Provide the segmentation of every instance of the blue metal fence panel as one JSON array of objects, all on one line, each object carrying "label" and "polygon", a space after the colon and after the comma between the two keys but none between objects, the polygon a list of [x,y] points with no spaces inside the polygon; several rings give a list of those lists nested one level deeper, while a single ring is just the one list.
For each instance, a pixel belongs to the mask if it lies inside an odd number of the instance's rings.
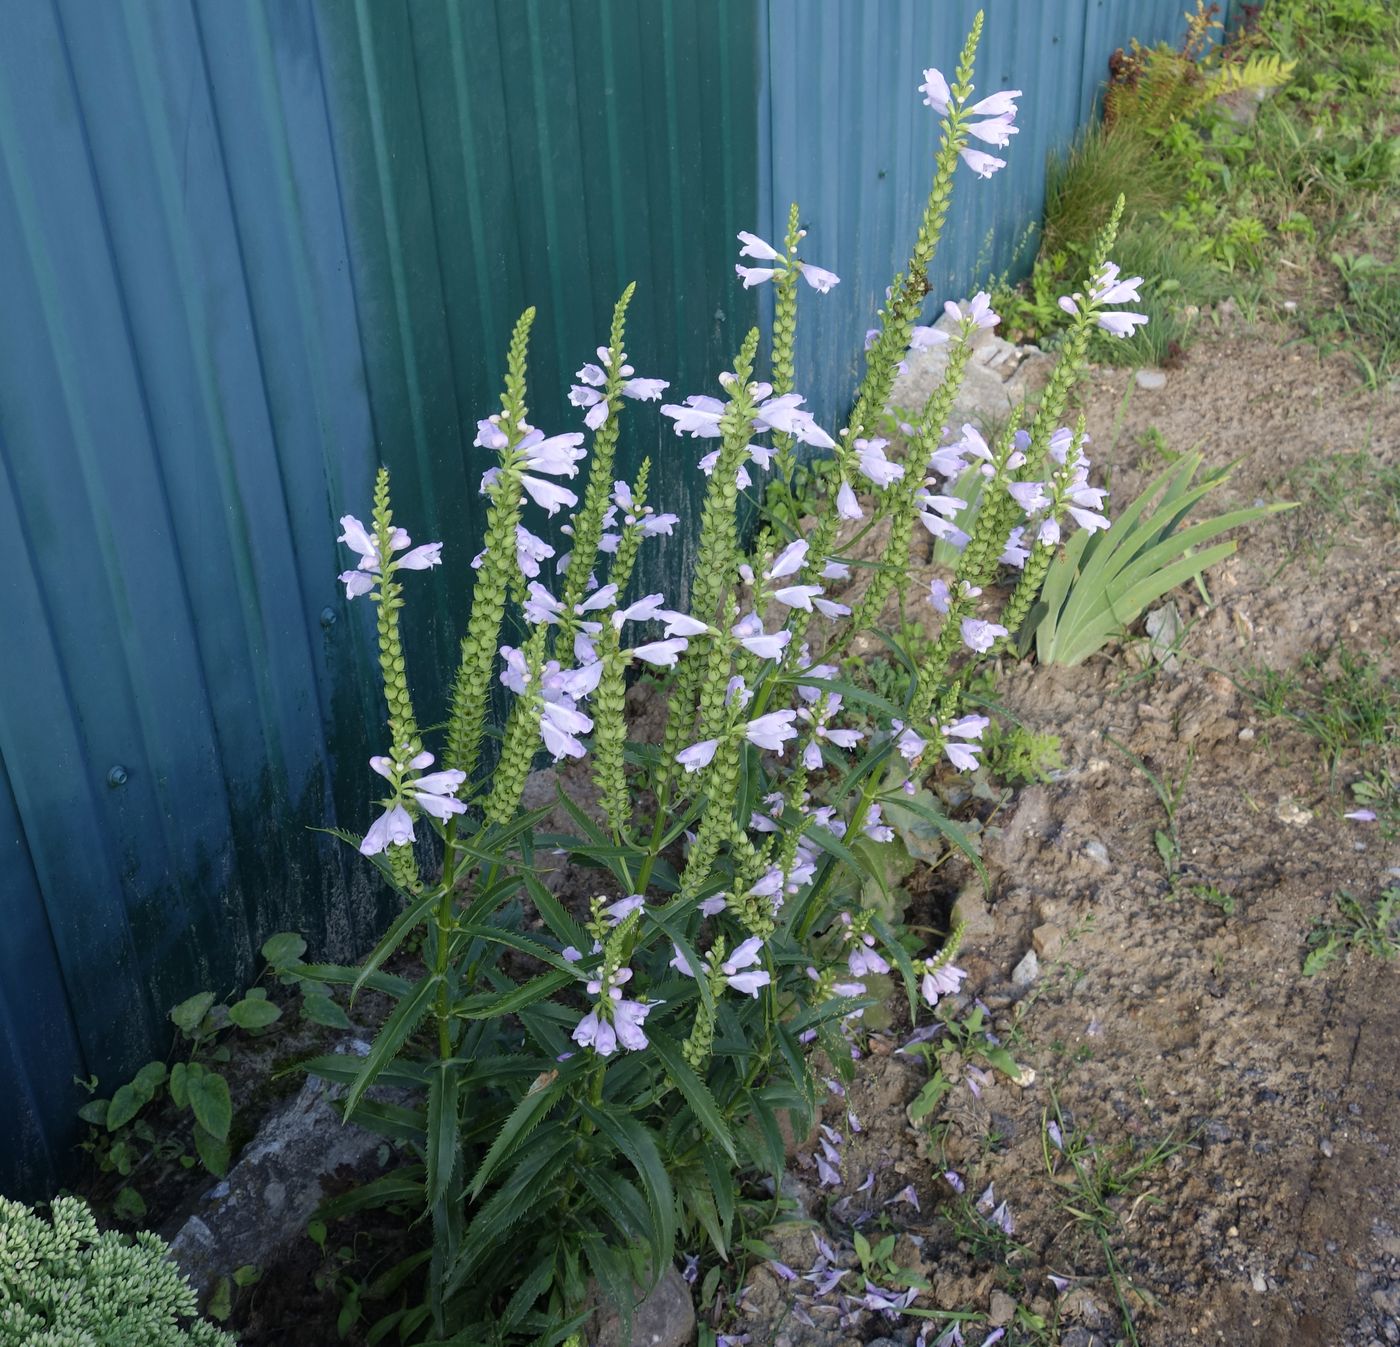
[{"label": "blue metal fence panel", "polygon": [[791,202],[798,201],[808,233],[803,255],[839,274],[842,284],[820,300],[804,292],[799,318],[797,383],[822,422],[838,425],[864,366],[860,337],[875,321],[885,288],[908,256],[931,182],[938,121],[918,91],[925,67],[937,66],[950,76],[975,13],[985,10],[985,26],[974,78],[979,97],[1004,87],[1024,90],[1016,137],[1006,151],[996,151],[1009,165],[987,181],[960,166],[951,213],[932,268],[930,312],[995,276],[1027,270],[1036,250],[1026,226],[1040,219],[1048,155],[1068,144],[1089,115],[1113,51],[1135,37],[1146,43],[1176,36],[1183,27],[1181,0],[1075,0],[1035,4],[1009,0],[768,0],[761,113],[765,119],[764,154],[760,161],[761,235],[781,236]]}]

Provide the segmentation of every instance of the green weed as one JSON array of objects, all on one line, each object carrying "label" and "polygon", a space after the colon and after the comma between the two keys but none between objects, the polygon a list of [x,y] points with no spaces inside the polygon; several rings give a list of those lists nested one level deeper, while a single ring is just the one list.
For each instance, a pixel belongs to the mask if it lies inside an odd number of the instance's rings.
[{"label": "green weed", "polygon": [[1392,886],[1384,891],[1372,908],[1368,908],[1345,890],[1335,898],[1341,918],[1330,922],[1318,919],[1306,939],[1306,954],[1302,969],[1305,976],[1314,976],[1353,948],[1358,948],[1383,961],[1388,961],[1400,954],[1400,886]]}]

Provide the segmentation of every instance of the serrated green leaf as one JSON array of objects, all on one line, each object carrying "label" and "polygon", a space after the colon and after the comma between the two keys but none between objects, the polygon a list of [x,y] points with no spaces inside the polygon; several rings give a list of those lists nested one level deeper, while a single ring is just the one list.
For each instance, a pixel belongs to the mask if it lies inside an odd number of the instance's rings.
[{"label": "serrated green leaf", "polygon": [[640,1180],[653,1223],[650,1241],[653,1271],[657,1274],[672,1258],[676,1237],[675,1199],[670,1180],[652,1135],[644,1125],[632,1117],[619,1118],[606,1107],[596,1108],[586,1102],[579,1105],[602,1134],[610,1140],[632,1165]]},{"label": "serrated green leaf", "polygon": [[390,1061],[394,1059],[433,1003],[441,981],[436,975],[423,978],[398,1002],[377,1036],[347,1096],[344,1111],[345,1119],[351,1118],[367,1090]]},{"label": "serrated green leaf", "polygon": [[502,1127],[472,1178],[468,1191],[470,1198],[475,1201],[496,1170],[538,1125],[563,1092],[564,1081],[556,1074],[554,1080],[546,1080],[530,1090],[521,1098]]},{"label": "serrated green leaf", "polygon": [[679,1047],[657,1028],[649,1033],[650,1046],[665,1066],[667,1075],[680,1091],[700,1125],[737,1165],[739,1159],[732,1137],[712,1093],[690,1066],[686,1063]]},{"label": "serrated green leaf", "polygon": [[426,1123],[426,1157],[428,1198],[429,1204],[436,1204],[445,1196],[460,1158],[458,1107],[460,1077],[450,1065],[440,1064],[430,1073]]}]

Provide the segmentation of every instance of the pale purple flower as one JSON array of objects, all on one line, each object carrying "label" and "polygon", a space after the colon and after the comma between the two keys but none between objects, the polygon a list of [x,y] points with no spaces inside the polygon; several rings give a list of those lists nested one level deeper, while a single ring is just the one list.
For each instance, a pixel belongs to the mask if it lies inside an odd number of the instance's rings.
[{"label": "pale purple flower", "polygon": [[1064,1151],[1062,1132],[1057,1122],[1052,1120],[1047,1125],[1047,1137],[1057,1150]]},{"label": "pale purple flower", "polygon": [[978,653],[984,653],[990,649],[998,639],[1008,635],[1008,629],[997,623],[970,617],[962,619],[960,626],[962,641],[971,650]]},{"label": "pale purple flower", "polygon": [[750,721],[745,728],[745,737],[757,747],[776,751],[781,756],[785,742],[798,736],[793,724],[797,713],[790,709],[771,712]]},{"label": "pale purple flower", "polygon": [[688,615],[671,610],[660,609],[655,616],[664,623],[664,634],[668,637],[688,637],[702,634],[710,630],[707,624]]},{"label": "pale purple flower", "polygon": [[820,585],[794,585],[772,591],[773,599],[786,606],[810,612],[813,606],[813,600],[820,598],[824,592]]},{"label": "pale purple flower", "polygon": [[684,638],[669,638],[635,647],[628,653],[632,656],[657,667],[674,668],[680,655],[688,648],[688,641]]},{"label": "pale purple flower", "polygon": [[852,977],[861,978],[871,974],[884,974],[889,972],[891,966],[879,953],[864,943],[852,947],[848,957],[848,967]]},{"label": "pale purple flower", "polygon": [[611,1024],[606,1019],[601,1018],[596,1008],[582,1017],[571,1034],[571,1038],[582,1047],[592,1047],[602,1057],[610,1056],[617,1046],[617,1036]]},{"label": "pale purple flower", "polygon": [[771,981],[771,975],[765,970],[753,970],[737,973],[726,978],[727,984],[736,991],[749,995],[756,998],[761,988],[768,985]]},{"label": "pale purple flower", "polygon": [[947,343],[950,339],[948,334],[935,326],[915,325],[911,331],[910,349],[914,351],[928,349],[938,345]]},{"label": "pale purple flower", "polygon": [[731,628],[731,633],[747,651],[763,659],[778,659],[791,641],[791,633],[785,630],[770,634],[765,632],[761,621],[756,614],[749,614]]},{"label": "pale purple flower", "polygon": [[768,1261],[768,1265],[782,1280],[789,1281],[796,1281],[798,1278],[798,1274],[785,1264],[777,1260],[773,1259]]},{"label": "pale purple flower", "polygon": [[371,592],[374,583],[373,576],[370,572],[356,569],[343,572],[337,577],[346,586],[346,598],[350,599]]},{"label": "pale purple flower", "polygon": [[834,619],[850,615],[852,609],[847,605],[821,597],[813,597],[813,604],[817,612],[829,619]]},{"label": "pale purple flower", "polygon": [[857,456],[857,465],[862,474],[875,485],[882,488],[903,477],[904,465],[889,461],[883,452],[889,441],[879,438],[854,440],[854,446]]},{"label": "pale purple flower", "polygon": [[1089,296],[1096,304],[1109,305],[1130,302],[1140,302],[1141,297],[1137,289],[1143,282],[1144,277],[1138,276],[1120,279],[1120,268],[1112,262],[1107,262],[1094,279]]},{"label": "pale purple flower", "polygon": [[957,736],[966,739],[980,739],[983,732],[991,722],[989,717],[973,714],[969,714],[942,726],[943,733]]},{"label": "pale purple flower", "polygon": [[1046,483],[1035,481],[1021,481],[1007,483],[1008,492],[1027,515],[1032,515],[1046,508],[1051,503],[1050,498],[1046,493]]},{"label": "pale purple flower", "polygon": [[1063,1293],[1067,1288],[1073,1284],[1073,1279],[1060,1276],[1053,1274],[1047,1274],[1047,1279],[1055,1289],[1057,1293]]},{"label": "pale purple flower", "polygon": [[540,573],[540,562],[555,556],[555,549],[532,533],[522,525],[516,525],[516,546],[517,562],[520,569],[527,578],[536,578]]},{"label": "pale purple flower", "polygon": [[1148,323],[1148,315],[1125,311],[1112,311],[1096,314],[1096,322],[1099,327],[1116,337],[1124,338],[1132,334],[1136,326]]},{"label": "pale purple flower", "polygon": [[980,745],[971,745],[953,742],[944,744],[944,752],[952,766],[959,771],[972,771],[977,768],[979,760]]},{"label": "pale purple flower", "polygon": [[1014,124],[1014,114],[1004,114],[968,123],[963,128],[970,134],[995,147],[1003,148],[1009,145],[1011,136],[1019,133],[1019,129]]},{"label": "pale purple flower", "polygon": [[488,418],[477,421],[478,431],[474,441],[475,446],[497,451],[508,447],[509,439],[507,435],[501,428],[495,418]]},{"label": "pale purple flower", "polygon": [[800,571],[806,559],[810,547],[806,540],[800,539],[789,544],[779,552],[767,574],[769,578],[780,578],[793,575]]},{"label": "pale purple flower", "polygon": [[1053,518],[1045,518],[1040,524],[1037,530],[1036,537],[1038,543],[1047,547],[1055,547],[1061,540],[1061,529],[1058,521]]},{"label": "pale purple flower", "polygon": [[942,614],[947,614],[950,606],[950,591],[947,582],[941,578],[936,577],[930,581],[929,590],[929,600],[935,610]]},{"label": "pale purple flower", "polygon": [[990,154],[971,148],[965,147],[959,150],[959,156],[972,170],[978,177],[989,178],[1006,165],[1006,161]]},{"label": "pale purple flower", "polygon": [[768,399],[756,409],[754,423],[756,430],[770,429],[794,435],[803,443],[814,447],[827,449],[835,447],[835,443],[825,431],[817,425],[812,415],[799,407],[805,398],[793,392]]},{"label": "pale purple flower", "polygon": [[423,811],[443,821],[456,814],[465,813],[466,805],[454,796],[466,778],[465,772],[457,770],[446,770],[423,776],[405,784],[406,793]]},{"label": "pale purple flower", "polygon": [[[951,301],[944,302],[944,312],[956,322],[969,321],[974,328],[985,329],[992,328],[1000,322],[1000,317],[991,309],[990,293],[983,291],[974,295],[967,305],[966,313],[958,304]],[[966,424],[963,428],[965,433],[969,428]]]},{"label": "pale purple flower", "polygon": [[864,517],[864,513],[859,504],[854,491],[849,483],[843,479],[838,490],[836,500],[837,513],[840,518],[848,520],[859,520]]},{"label": "pale purple flower", "polygon": [[420,545],[392,562],[393,569],[423,570],[441,564],[441,541]]},{"label": "pale purple flower", "polygon": [[727,898],[725,894],[720,893],[699,902],[699,910],[703,916],[708,917],[716,915],[727,907]]},{"label": "pale purple flower", "polygon": [[541,711],[540,733],[546,748],[557,762],[567,756],[578,758],[584,757],[585,750],[583,744],[575,737],[592,729],[593,719],[562,703],[544,701]]},{"label": "pale purple flower", "polygon": [[729,956],[721,965],[722,971],[731,976],[743,969],[748,968],[760,962],[763,940],[755,936],[747,939],[734,949]]},{"label": "pale purple flower", "polygon": [[944,1172],[943,1176],[955,1193],[962,1194],[965,1190],[965,1183],[956,1171],[949,1170]]},{"label": "pale purple flower", "polygon": [[614,1000],[612,1008],[613,1018],[617,1039],[624,1048],[635,1051],[642,1050],[648,1046],[648,1041],[643,1031],[643,1024],[649,1012],[653,1008],[651,1004],[625,1000]]},{"label": "pale purple flower", "polygon": [[944,75],[937,68],[924,69],[925,83],[919,86],[919,91],[925,94],[924,102],[940,116],[947,116],[952,97],[952,93]]},{"label": "pale purple flower", "polygon": [[839,283],[840,279],[836,274],[826,269],[807,263],[799,261],[797,265],[801,275],[808,284],[819,293],[826,294]]},{"label": "pale purple flower", "polygon": [[413,843],[414,837],[412,820],[402,805],[396,803],[389,808],[373,823],[361,842],[359,849],[363,855],[372,856],[381,852],[389,846]]},{"label": "pale purple flower", "polygon": [[998,559],[999,563],[1019,568],[1023,567],[1030,554],[1028,550],[1022,544],[1022,539],[1025,531],[1023,527],[1018,527],[1010,531],[1006,545]]},{"label": "pale purple flower", "polygon": [[523,465],[531,471],[552,476],[565,475],[572,478],[577,475],[579,462],[587,453],[582,446],[583,437],[581,433],[568,433],[546,438],[541,431],[532,429],[517,447],[525,456]]},{"label": "pale purple flower", "polygon": [[737,237],[743,245],[740,251],[740,255],[764,261],[783,261],[786,255],[779,251],[770,244],[749,231],[739,231]]},{"label": "pale purple flower", "polygon": [[676,968],[683,975],[694,978],[696,975],[688,960],[677,944],[673,944],[673,957],[669,962],[668,966]]},{"label": "pale purple flower", "polygon": [[645,898],[641,895],[630,895],[612,903],[604,909],[612,925],[616,926],[632,913],[643,909]]},{"label": "pale purple flower", "polygon": [[621,388],[623,395],[634,400],[647,401],[658,401],[662,393],[669,385],[669,381],[652,378],[637,378],[624,379]]},{"label": "pale purple flower", "polygon": [[720,435],[720,420],[724,411],[724,403],[713,397],[705,395],[692,395],[686,398],[684,405],[666,404],[661,407],[661,413],[675,421],[675,431],[677,435],[687,434],[692,437],[713,438]]},{"label": "pale purple flower", "polygon": [[746,267],[742,264],[735,264],[736,273],[742,280],[745,289],[770,281],[777,273],[777,268]]},{"label": "pale purple flower", "polygon": [[829,1163],[821,1154],[814,1156],[819,1178],[819,1185],[826,1187],[841,1187],[841,1176],[838,1168]]},{"label": "pale purple flower", "polygon": [[699,1255],[685,1255],[685,1266],[681,1274],[684,1281],[690,1285],[694,1285],[698,1278],[699,1272]]},{"label": "pale purple flower", "polygon": [[969,110],[974,115],[990,117],[1008,115],[1015,116],[1017,112],[1015,100],[1022,96],[1022,90],[1001,90],[973,104]]},{"label": "pale purple flower", "polygon": [[891,842],[894,838],[894,829],[882,821],[881,806],[877,803],[873,803],[870,807],[868,816],[862,827],[862,831],[873,840],[882,843]]},{"label": "pale purple flower", "polygon": [[719,744],[720,739],[707,739],[699,742],[684,749],[676,755],[676,762],[683,766],[687,772],[696,772],[708,765],[714,756]]},{"label": "pale purple flower", "polygon": [[522,485],[534,501],[543,508],[551,517],[562,507],[575,507],[578,497],[571,491],[553,482],[523,473],[520,479]]},{"label": "pale purple flower", "polygon": [[561,951],[561,957],[568,962],[575,963],[579,962],[583,956],[581,951],[576,947],[570,946],[564,947]]},{"label": "pale purple flower", "polygon": [[966,972],[951,964],[946,964],[936,969],[926,969],[921,980],[921,994],[930,1008],[935,1007],[940,997],[957,994],[966,976]]},{"label": "pale purple flower", "polygon": [[610,618],[615,630],[619,630],[626,621],[650,621],[657,617],[665,601],[664,594],[656,593],[645,596],[624,608],[616,610]]},{"label": "pale purple flower", "polygon": [[1377,815],[1375,811],[1370,809],[1363,808],[1347,812],[1344,817],[1351,820],[1365,822],[1373,822],[1377,820]]}]

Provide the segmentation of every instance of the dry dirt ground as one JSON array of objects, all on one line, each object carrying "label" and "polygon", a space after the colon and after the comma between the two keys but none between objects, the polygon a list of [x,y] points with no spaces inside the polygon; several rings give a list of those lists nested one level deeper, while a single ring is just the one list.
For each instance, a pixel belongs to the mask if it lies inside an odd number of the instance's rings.
[{"label": "dry dirt ground", "polygon": [[[976,1098],[952,1057],[953,1091],[917,1128],[905,1115],[930,1073],[919,1057],[892,1051],[910,1036],[898,1023],[860,1064],[848,1100],[830,1099],[825,1121],[844,1132],[843,1188],[821,1188],[799,1158],[794,1192],[849,1266],[853,1221],[875,1242],[885,1228],[900,1236],[892,1259],[930,1285],[914,1307],[976,1315],[961,1326],[970,1347],[1004,1326],[1003,1343],[1347,1347],[1400,1342],[1400,967],[1356,950],[1315,977],[1301,975],[1305,936],[1343,889],[1370,903],[1400,878],[1400,847],[1372,825],[1347,820],[1346,778],[1330,782],[1313,739],[1260,713],[1242,689],[1252,665],[1284,670],[1344,643],[1396,679],[1400,595],[1394,501],[1329,510],[1309,485],[1342,454],[1364,451],[1376,465],[1400,467],[1398,399],[1361,390],[1348,362],[1288,344],[1286,331],[1233,326],[1202,340],[1161,391],[1139,391],[1128,371],[1094,371],[1084,396],[1097,479],[1105,471],[1120,509],[1162,464],[1159,447],[1203,450],[1208,466],[1239,462],[1213,509],[1287,497],[1303,504],[1240,534],[1239,552],[1207,576],[1211,606],[1193,588],[1174,595],[1188,626],[1179,671],[1135,673],[1120,645],[1072,670],[1024,665],[1004,671],[995,696],[1032,730],[1061,736],[1065,771],[1014,796],[986,838],[991,893],[947,867],[971,923],[961,963],[1004,1045],[1035,1078],[1021,1087],[997,1072]],[[765,1264],[751,1274],[741,1326],[757,1345],[913,1343],[926,1320],[866,1313],[842,1317],[837,1296],[805,1303]],[[1095,1146],[1086,1174],[1121,1174],[1165,1141],[1171,1153],[1105,1202],[1101,1227],[1122,1273],[1115,1289],[1100,1232],[1073,1214],[1089,1208],[1045,1130],[1060,1112],[1068,1147]],[[1148,780],[1110,737],[1172,785],[1186,778],[1177,817],[1184,883],[1172,897],[1154,837],[1166,816]],[[804,1273],[816,1259],[812,1222],[793,1221],[765,1237],[782,1260]],[[992,1184],[1015,1229],[1004,1238],[972,1204]],[[1034,941],[1041,947],[1040,975],[1026,988],[1008,977]],[[892,1198],[912,1183],[921,1211]],[[968,1193],[959,1201],[943,1171],[955,1171]],[[1185,889],[1211,886],[1227,906]],[[849,1131],[848,1103],[864,1129]]]}]

